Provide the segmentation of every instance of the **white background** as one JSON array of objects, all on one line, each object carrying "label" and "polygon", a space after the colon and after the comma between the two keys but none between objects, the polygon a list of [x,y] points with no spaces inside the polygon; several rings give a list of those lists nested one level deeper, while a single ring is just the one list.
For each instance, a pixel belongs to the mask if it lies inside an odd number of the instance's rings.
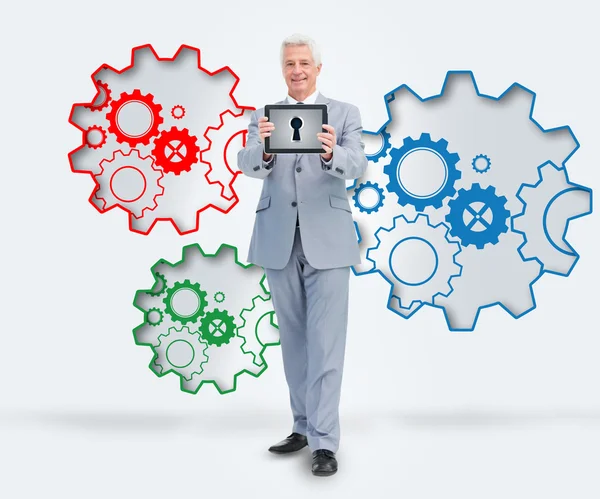
[{"label": "white background", "polygon": [[309,451],[279,459],[265,450],[290,432],[291,418],[279,349],[268,351],[269,368],[260,378],[240,377],[237,393],[220,395],[208,384],[195,396],[179,392],[175,375],[159,379],[147,367],[152,352],[134,344],[131,330],[142,317],[131,305],[135,290],[152,285],[150,266],[159,258],[176,261],[183,245],[197,242],[211,252],[222,242],[236,245],[245,257],[261,181],[240,177],[235,186],[242,200],[229,216],[203,213],[201,232],[181,237],[167,224],[159,224],[148,237],[128,232],[125,214],[117,209],[101,216],[88,202],[92,179],[71,172],[66,154],[80,144],[81,133],[67,122],[72,103],[89,101],[96,94],[90,76],[103,62],[119,69],[129,64],[131,48],[150,42],[160,56],[171,57],[183,42],[201,48],[204,66],[212,71],[228,64],[241,79],[235,95],[239,104],[258,107],[284,98],[286,89],[278,66],[281,39],[297,31],[312,35],[323,48],[323,69],[317,85],[324,94],[359,106],[365,130],[377,130],[387,117],[382,95],[405,82],[422,96],[439,93],[447,70],[471,69],[483,94],[498,95],[516,81],[538,93],[534,117],[545,129],[569,124],[582,146],[566,164],[572,181],[598,190],[600,178],[597,162],[599,105],[597,55],[600,40],[590,2],[378,2],[238,1],[206,2],[105,0],[101,2],[24,2],[2,7],[0,27],[2,54],[2,175],[0,182],[2,238],[2,377],[0,383],[0,496],[11,497],[301,497],[321,491],[338,497],[353,496],[424,498],[597,498],[600,493],[597,471],[600,460],[600,371],[596,295],[599,275],[597,212],[571,224],[568,240],[582,256],[569,279],[546,275],[534,286],[537,310],[516,321],[499,307],[482,311],[475,333],[449,333],[441,311],[425,307],[407,322],[385,308],[388,286],[376,276],[351,279],[351,306],[341,411],[340,473],[326,480],[311,476]]}]

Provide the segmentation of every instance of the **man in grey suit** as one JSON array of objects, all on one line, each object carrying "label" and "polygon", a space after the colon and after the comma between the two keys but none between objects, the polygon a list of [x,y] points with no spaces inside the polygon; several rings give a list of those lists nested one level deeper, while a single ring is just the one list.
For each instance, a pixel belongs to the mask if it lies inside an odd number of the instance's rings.
[{"label": "man in grey suit", "polygon": [[327,104],[329,122],[318,135],[325,153],[301,154],[265,154],[263,141],[275,128],[264,115],[264,107],[252,113],[245,148],[238,153],[238,165],[244,174],[263,180],[263,188],[256,210],[255,222],[247,261],[264,267],[279,327],[284,369],[289,389],[293,421],[292,434],[268,449],[272,452],[282,454],[297,451],[308,445],[312,451],[312,474],[319,476],[333,475],[337,470],[336,453],[340,444],[339,406],[347,328],[349,277],[350,266],[360,263],[358,243],[351,210],[346,193],[346,180],[358,178],[365,172],[367,161],[361,136],[362,129],[360,113],[356,106],[325,97],[317,91],[316,81],[322,66],[318,48],[313,40],[302,35],[293,35],[283,41],[281,48],[282,73],[288,88],[288,97],[277,104]]}]

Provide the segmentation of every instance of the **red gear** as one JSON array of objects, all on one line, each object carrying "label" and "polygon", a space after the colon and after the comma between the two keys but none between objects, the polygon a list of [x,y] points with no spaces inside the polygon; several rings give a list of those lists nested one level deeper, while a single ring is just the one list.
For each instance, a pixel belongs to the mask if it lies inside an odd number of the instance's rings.
[{"label": "red gear", "polygon": [[[176,119],[181,119],[185,116],[186,112],[184,107],[180,105],[175,105],[171,110],[171,115]],[[178,113],[176,115],[176,111],[177,109]]]},{"label": "red gear", "polygon": [[[127,142],[132,148],[139,144],[148,145],[150,138],[158,135],[158,126],[163,123],[163,119],[159,114],[162,109],[161,104],[156,104],[153,100],[154,96],[150,93],[142,95],[140,89],[134,89],[131,95],[125,92],[121,93],[119,99],[111,101],[111,111],[107,113],[106,117],[110,123],[108,131],[116,136],[118,143]],[[119,127],[118,120],[118,114],[124,106],[132,102],[137,102],[146,106],[149,110],[152,116],[151,124],[147,131],[142,135],[138,136],[133,136],[129,135]]]},{"label": "red gear", "polygon": [[[97,94],[93,100],[90,104],[86,104],[85,107],[93,111],[99,111],[107,107],[111,99],[111,92],[107,84],[99,80],[95,80],[95,84],[97,89]],[[102,94],[105,98],[98,104],[93,104],[101,95]]]},{"label": "red gear", "polygon": [[[95,125],[91,125],[85,132],[84,141],[87,146],[94,149],[97,149],[103,146],[106,142],[107,138],[106,132],[102,127]],[[92,131],[96,131],[100,132],[101,138],[100,142],[94,143],[90,142],[88,136]]]},{"label": "red gear", "polygon": [[[174,126],[168,131],[163,131],[159,137],[155,139],[152,154],[156,161],[156,165],[160,166],[166,174],[171,172],[178,176],[183,171],[190,171],[192,164],[197,163],[198,161],[199,148],[197,144],[197,137],[189,134],[187,127],[180,130]],[[181,159],[178,161],[171,161],[175,156]],[[179,152],[185,146],[185,152],[183,155]],[[167,158],[166,148],[170,149]],[[177,143],[176,147],[173,143]]]}]

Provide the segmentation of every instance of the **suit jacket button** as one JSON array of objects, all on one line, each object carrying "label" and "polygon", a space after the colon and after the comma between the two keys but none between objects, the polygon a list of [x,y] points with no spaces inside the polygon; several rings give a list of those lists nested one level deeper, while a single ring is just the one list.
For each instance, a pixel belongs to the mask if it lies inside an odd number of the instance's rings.
[{"label": "suit jacket button", "polygon": [[297,171],[298,173],[302,171],[302,168],[301,167],[297,167],[296,169],[296,173]]},{"label": "suit jacket button", "polygon": [[296,207],[297,206],[297,202],[295,201],[294,201],[291,203],[292,207]]}]

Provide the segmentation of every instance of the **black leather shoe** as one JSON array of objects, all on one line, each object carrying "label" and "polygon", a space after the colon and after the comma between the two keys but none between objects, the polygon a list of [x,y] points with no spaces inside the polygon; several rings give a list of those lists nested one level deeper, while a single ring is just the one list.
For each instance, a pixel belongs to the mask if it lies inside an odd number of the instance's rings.
[{"label": "black leather shoe", "polygon": [[318,449],[312,453],[312,473],[316,476],[329,476],[334,474],[337,472],[338,464],[334,452],[326,449]]},{"label": "black leather shoe", "polygon": [[308,445],[306,436],[294,432],[283,440],[275,444],[268,449],[271,452],[278,454],[285,454],[298,451]]}]

